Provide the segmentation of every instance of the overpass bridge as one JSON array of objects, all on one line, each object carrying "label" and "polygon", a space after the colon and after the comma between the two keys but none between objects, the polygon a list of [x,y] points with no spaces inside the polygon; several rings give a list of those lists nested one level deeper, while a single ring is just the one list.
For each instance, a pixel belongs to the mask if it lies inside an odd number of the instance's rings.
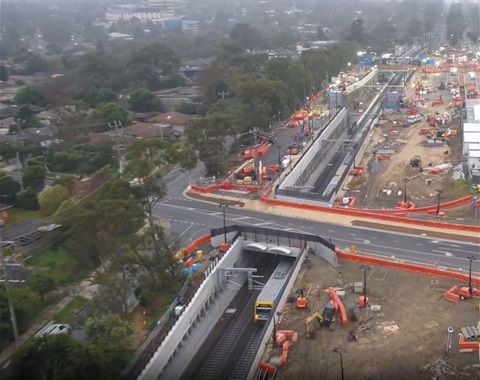
[{"label": "overpass bridge", "polygon": [[394,64],[392,65],[379,65],[377,68],[379,73],[403,73],[410,72],[410,71],[418,69],[418,66],[416,66],[405,64]]},{"label": "overpass bridge", "polygon": [[[124,377],[126,379],[151,380],[172,380],[195,379],[222,380],[226,378],[244,379],[251,378],[256,371],[263,353],[260,349],[270,338],[273,328],[273,318],[263,324],[254,321],[253,303],[258,295],[259,287],[273,274],[268,272],[272,262],[288,255],[293,263],[280,292],[280,298],[275,307],[276,311],[284,304],[299,272],[304,258],[311,251],[336,267],[338,263],[334,245],[320,236],[260,227],[234,225],[211,231],[211,245],[218,248],[224,241],[225,233],[231,244],[229,250],[217,260],[211,263],[209,267],[203,274],[203,279],[195,293],[185,304],[170,330],[141,372]],[[263,277],[263,282],[257,281],[259,277]]]}]

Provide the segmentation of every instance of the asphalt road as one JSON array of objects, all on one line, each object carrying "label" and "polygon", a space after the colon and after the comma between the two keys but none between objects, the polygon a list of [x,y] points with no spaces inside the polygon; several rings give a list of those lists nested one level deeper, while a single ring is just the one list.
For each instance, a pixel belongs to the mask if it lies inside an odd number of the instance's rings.
[{"label": "asphalt road", "polygon": [[[258,212],[235,207],[226,209],[226,224],[248,225],[317,235],[327,238],[331,238],[333,243],[340,249],[348,249],[352,244],[356,245],[358,251],[368,253],[448,267],[453,268],[460,268],[468,270],[469,264],[468,256],[473,255],[480,260],[479,248],[477,244],[445,240],[423,236],[410,235],[351,226],[336,225],[323,222],[304,219],[300,217],[296,218]],[[168,186],[168,195],[154,207],[154,214],[170,221],[169,236],[180,238],[182,244],[187,244],[198,237],[209,233],[210,229],[222,227],[223,223],[222,210],[214,204],[184,198],[181,193],[186,187],[190,178],[200,177],[203,170],[200,164],[194,171],[187,173],[176,171],[170,173],[163,179]],[[474,271],[478,271],[478,261],[474,266]]]}]

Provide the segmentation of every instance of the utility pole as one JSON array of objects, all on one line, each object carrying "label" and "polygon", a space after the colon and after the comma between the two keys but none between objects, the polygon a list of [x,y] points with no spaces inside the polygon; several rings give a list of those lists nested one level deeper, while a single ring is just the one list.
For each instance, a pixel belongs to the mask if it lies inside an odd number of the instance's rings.
[{"label": "utility pole", "polygon": [[224,243],[227,244],[227,240],[226,223],[226,214],[225,210],[228,206],[228,204],[221,203],[220,205],[219,203],[219,207],[222,207],[223,220],[224,238]]},{"label": "utility pole", "polygon": [[471,298],[473,294],[472,279],[472,264],[475,259],[476,261],[476,258],[472,255],[466,258],[469,260],[469,292],[470,298]]},{"label": "utility pole", "polygon": [[[9,281],[8,276],[5,259],[3,255],[2,249],[0,243],[0,260],[2,265],[2,269],[4,280],[5,289],[9,310],[14,336],[15,343],[15,347],[19,347],[19,336],[16,317],[12,298],[11,297]],[[1,244],[1,238],[0,241]]]},{"label": "utility pole", "polygon": [[364,302],[364,307],[367,307],[368,304],[367,299],[367,274],[366,276],[367,270],[371,269],[369,268],[371,267],[367,265],[363,265],[359,267],[362,271],[362,268],[364,273],[363,292]]},{"label": "utility pole", "polygon": [[225,100],[226,96],[230,95],[229,94],[228,92],[222,91],[217,93],[219,94],[217,95],[221,96],[223,101]]},{"label": "utility pole", "polygon": [[335,348],[333,351],[336,353],[338,353],[340,357],[341,373],[341,379],[343,380],[345,379],[344,375],[343,358],[343,354],[345,354],[347,353],[347,349],[345,348]]},{"label": "utility pole", "polygon": [[117,153],[117,158],[119,166],[119,172],[123,174],[124,164],[124,157],[123,134],[123,130],[121,129],[122,125],[121,121],[116,121],[116,119],[113,123],[109,123],[109,126],[112,131],[111,134],[114,140],[114,149]]},{"label": "utility pole", "polygon": [[407,178],[403,178],[402,181],[404,184],[404,202],[406,205],[407,201],[407,184],[410,180]]},{"label": "utility pole", "polygon": [[258,146],[257,148],[258,140],[257,136],[258,128],[254,126],[253,130],[250,130],[254,137],[254,149],[253,162],[254,172],[256,173],[257,179],[257,183],[259,183],[259,179],[261,175],[261,173],[258,173],[258,167],[257,169],[258,162],[257,158],[258,154]]},{"label": "utility pole", "polygon": [[442,190],[438,189],[434,190],[436,191],[438,195],[437,206],[436,215],[439,215],[440,211],[440,207],[441,195],[443,192]]},{"label": "utility pole", "polygon": [[25,122],[25,120],[16,119],[16,123],[17,127],[16,138],[16,147],[17,145],[16,154],[16,170],[20,185],[21,190],[23,191],[24,189],[21,172],[23,168],[23,165],[21,164],[19,150],[18,148],[20,144],[23,152],[24,148],[24,139],[22,135],[22,126]]}]

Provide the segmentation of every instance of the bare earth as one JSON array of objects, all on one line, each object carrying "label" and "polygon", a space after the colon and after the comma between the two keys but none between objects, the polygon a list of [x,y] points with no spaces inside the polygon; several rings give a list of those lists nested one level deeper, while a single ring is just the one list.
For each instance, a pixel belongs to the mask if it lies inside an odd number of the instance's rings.
[{"label": "bare earth", "polygon": [[[367,316],[374,317],[364,325],[370,329],[357,335],[358,341],[349,341],[349,331],[359,326],[359,322],[350,322],[350,312],[358,296],[351,287],[352,282],[363,282],[363,272],[357,263],[344,262],[337,268],[333,268],[321,259],[309,254],[298,277],[294,290],[313,286],[314,294],[309,297],[310,310],[299,310],[287,303],[279,330],[293,330],[298,332],[298,342],[290,347],[287,365],[280,369],[278,379],[284,380],[305,379],[341,379],[339,354],[332,352],[336,348],[344,348],[348,351],[343,358],[346,379],[370,380],[432,379],[434,375],[429,368],[422,374],[421,369],[426,365],[444,358],[448,325],[453,324],[454,330],[450,358],[456,366],[455,373],[465,372],[465,378],[475,378],[472,365],[479,362],[478,353],[458,353],[458,334],[461,327],[476,325],[479,320],[478,301],[465,301],[457,305],[444,299],[443,293],[454,285],[459,285],[447,279],[437,278],[438,284],[432,284],[432,277],[379,267],[371,267],[367,274],[367,294],[371,305],[381,305],[381,312],[368,311]],[[344,327],[338,318],[334,330],[319,328],[315,321],[311,324],[316,330],[314,339],[306,338],[304,331],[304,321],[316,308],[321,310],[330,299],[324,289],[337,286],[346,288],[346,297],[343,301],[349,317],[349,327]],[[263,359],[267,363],[272,356],[280,356],[281,350],[269,344]],[[384,327],[396,329],[398,325],[398,332],[387,332]],[[441,379],[457,379],[456,375],[443,377]]]},{"label": "bare earth", "polygon": [[[442,95],[446,103],[438,106],[418,109],[419,113],[424,115],[422,121],[405,127],[395,125],[394,121],[402,121],[407,119],[406,109],[402,109],[401,114],[395,113],[386,116],[388,121],[381,126],[373,128],[366,142],[365,154],[357,165],[365,167],[364,178],[352,178],[351,188],[357,190],[349,192],[358,199],[357,205],[361,207],[395,207],[398,201],[403,201],[403,178],[409,178],[407,193],[410,201],[414,202],[417,206],[426,206],[436,202],[436,189],[445,189],[451,181],[450,180],[452,171],[438,174],[420,173],[419,169],[410,167],[410,160],[415,156],[420,156],[424,169],[430,164],[434,166],[445,163],[450,163],[454,166],[459,163],[460,137],[449,139],[450,146],[436,147],[427,147],[427,136],[418,134],[421,128],[430,128],[424,118],[428,115],[432,115],[436,110],[441,115],[445,113],[449,98],[448,90],[437,91],[433,90],[432,94],[424,95],[425,99],[432,101]],[[394,146],[396,151],[389,160],[379,160],[377,172],[372,172],[372,152],[375,145],[380,143]],[[414,88],[412,87],[407,90],[407,99],[415,99]],[[456,193],[445,192],[444,201],[450,198],[455,198]],[[389,132],[391,126],[398,128],[398,134],[394,135]],[[458,119],[451,125],[451,129],[459,129]],[[427,179],[431,180],[431,184],[426,184]],[[391,194],[386,194],[387,190],[391,190]]]}]

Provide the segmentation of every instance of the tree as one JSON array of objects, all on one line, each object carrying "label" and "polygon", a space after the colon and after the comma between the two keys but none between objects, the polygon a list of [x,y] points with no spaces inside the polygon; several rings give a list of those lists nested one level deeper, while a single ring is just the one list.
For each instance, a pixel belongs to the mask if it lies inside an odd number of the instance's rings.
[{"label": "tree", "polygon": [[28,127],[39,124],[38,123],[38,119],[37,121],[35,117],[35,112],[33,111],[31,106],[27,103],[20,106],[16,112],[14,118],[15,116],[15,120],[20,120],[22,124]]},{"label": "tree", "polygon": [[116,314],[108,314],[100,318],[94,318],[88,319],[85,326],[85,330],[89,346],[95,350],[102,353],[103,361],[105,369],[114,378],[121,370],[127,362],[128,349],[134,338],[134,330],[133,326],[130,322],[123,320]]},{"label": "tree", "polygon": [[28,288],[39,295],[42,301],[43,301],[45,295],[51,291],[55,290],[56,288],[54,280],[51,277],[40,272],[41,273],[36,273],[27,280],[27,284]]},{"label": "tree", "polygon": [[452,3],[448,12],[447,17],[446,25],[447,29],[447,37],[448,41],[451,46],[455,46],[461,39],[466,25],[465,19],[463,11],[463,3]]},{"label": "tree", "polygon": [[71,337],[65,334],[55,334],[36,338],[24,344],[14,351],[12,355],[7,377],[10,380],[42,380],[46,379],[59,380],[87,380],[103,378],[103,371],[102,358],[98,352],[84,347],[78,343]]},{"label": "tree", "polygon": [[364,20],[359,18],[357,18],[351,23],[349,33],[347,37],[347,40],[351,42],[355,42],[361,44],[365,43],[365,39],[364,32],[365,34]]},{"label": "tree", "polygon": [[28,85],[19,89],[15,95],[15,100],[16,104],[20,106],[26,104],[41,106],[45,106],[47,104],[45,99],[37,87]]},{"label": "tree", "polygon": [[79,96],[79,99],[83,100],[87,104],[92,108],[96,108],[99,104],[103,103],[107,103],[116,101],[118,97],[116,93],[109,88],[91,88]]},{"label": "tree", "polygon": [[184,102],[175,107],[175,111],[181,113],[192,115],[198,114],[197,113],[197,107],[196,109],[197,104]]},{"label": "tree", "polygon": [[325,34],[324,29],[322,26],[319,26],[317,30],[317,40],[322,41],[328,41],[330,40],[328,36]]},{"label": "tree", "polygon": [[38,196],[39,203],[41,211],[43,215],[48,216],[53,215],[58,209],[63,202],[70,198],[70,194],[68,190],[64,186],[60,185],[54,185],[43,190]]},{"label": "tree", "polygon": [[160,103],[156,96],[152,92],[147,89],[139,89],[131,93],[129,96],[128,102],[131,110],[135,112],[142,113],[157,111],[159,110]]},{"label": "tree", "polygon": [[180,66],[180,61],[173,50],[160,43],[153,43],[144,45],[132,53],[132,60],[134,64],[147,64],[163,75],[168,75],[177,71]]},{"label": "tree", "polygon": [[43,189],[46,176],[44,167],[40,165],[31,165],[23,170],[22,179],[23,184],[24,188],[30,187],[36,191],[40,191]]},{"label": "tree", "polygon": [[16,206],[29,210],[35,211],[39,209],[39,204],[37,194],[31,187],[27,187],[27,188],[18,194],[16,200]]},{"label": "tree", "polygon": [[11,205],[15,204],[16,196],[20,189],[20,184],[8,175],[8,173],[0,169],[0,194],[1,202],[7,204]]},{"label": "tree", "polygon": [[254,27],[247,23],[239,23],[234,26],[230,32],[230,36],[231,40],[245,49],[251,50],[262,46],[262,36],[260,31]]},{"label": "tree", "polygon": [[193,169],[196,165],[196,156],[194,151],[189,149],[181,149],[170,143],[158,138],[151,138],[136,141],[128,147],[126,156],[128,164],[125,171],[135,178],[145,178],[140,184],[132,187],[132,192],[147,214],[153,246],[158,254],[161,248],[157,245],[155,237],[158,229],[153,217],[153,209],[155,205],[165,194],[165,188],[160,182],[162,175],[161,173],[177,164],[183,168],[188,170]]},{"label": "tree", "polygon": [[8,81],[9,77],[9,72],[5,65],[0,65],[0,82],[4,82]]},{"label": "tree", "polygon": [[[13,286],[10,290],[16,316],[19,323],[23,323],[32,313],[34,311],[39,299],[38,295],[26,287],[18,288]],[[3,306],[8,305],[5,288],[2,283],[0,286],[0,305],[3,305],[0,308],[0,342],[8,343],[13,337],[13,332],[11,324],[10,313],[8,308]]]},{"label": "tree", "polygon": [[110,123],[116,121],[120,121],[124,127],[130,124],[130,120],[128,116],[128,111],[124,109],[121,105],[112,102],[110,103],[103,103],[98,106],[95,111],[94,116],[100,120],[106,123]]}]

